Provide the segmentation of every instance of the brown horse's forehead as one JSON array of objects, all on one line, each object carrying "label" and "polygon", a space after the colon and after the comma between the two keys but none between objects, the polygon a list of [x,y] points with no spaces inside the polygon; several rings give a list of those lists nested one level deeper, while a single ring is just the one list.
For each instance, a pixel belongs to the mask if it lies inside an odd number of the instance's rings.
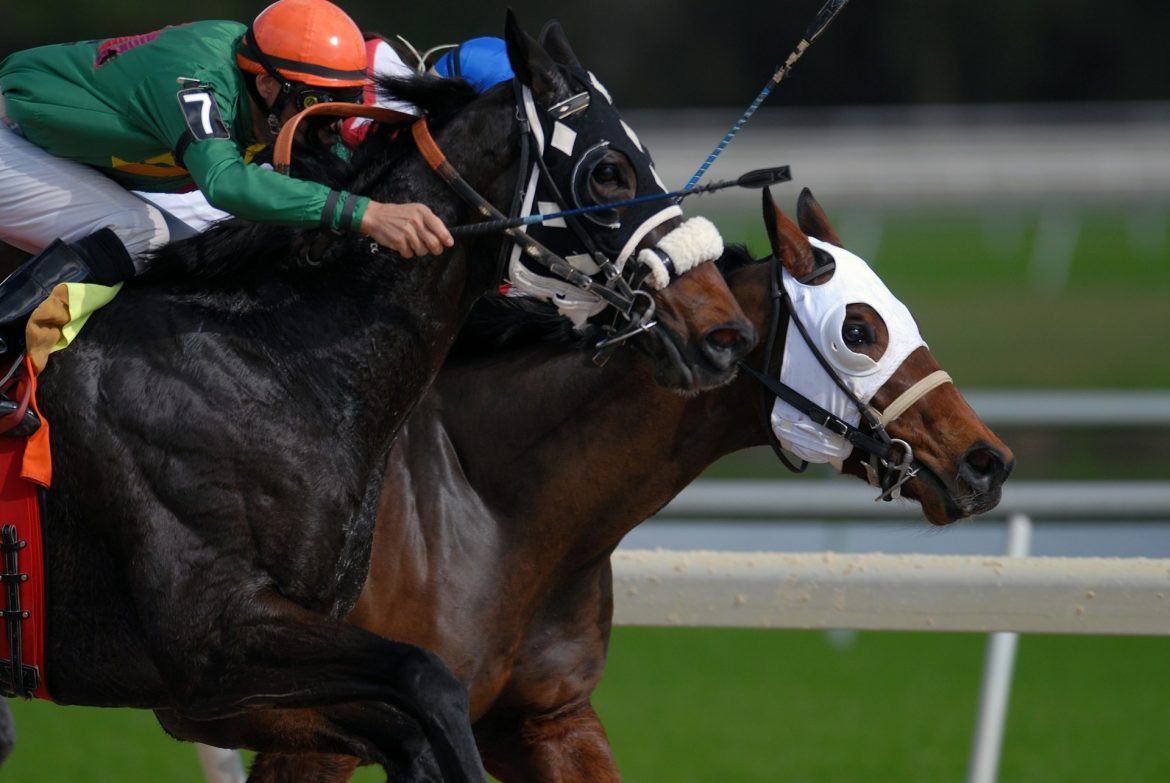
[{"label": "brown horse's forehead", "polygon": [[749,321],[738,301],[732,294],[725,279],[714,263],[702,263],[672,281],[670,285],[656,292],[655,297],[661,310],[678,315],[686,312],[703,314],[703,322],[709,323],[736,320]]}]

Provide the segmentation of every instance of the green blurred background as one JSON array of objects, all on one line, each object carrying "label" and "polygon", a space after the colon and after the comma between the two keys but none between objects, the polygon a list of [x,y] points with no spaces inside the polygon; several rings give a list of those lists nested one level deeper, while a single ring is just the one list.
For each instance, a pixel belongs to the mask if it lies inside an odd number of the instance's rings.
[{"label": "green blurred background", "polygon": [[[596,699],[627,781],[845,781],[934,783],[961,780],[966,765],[985,639],[975,635],[859,634],[849,644],[824,633],[620,628],[615,633],[607,675]],[[846,242],[864,255],[915,313],[936,355],[963,389],[1170,389],[1170,182],[1158,180],[1134,195],[1023,196],[921,202],[823,198]],[[1124,145],[1125,134],[1110,133],[1134,121],[1170,128],[1170,5],[1161,0],[923,3],[916,0],[854,1],[767,104],[795,112],[780,119],[832,127],[846,106],[878,107],[909,122],[919,108],[960,107],[960,123],[986,122],[982,107],[995,107],[996,122],[1026,126],[1031,106],[1050,107],[1049,120],[1102,129],[1102,153]],[[510,4],[533,33],[549,17],[561,18],[581,58],[603,78],[624,108],[660,111],[660,124],[671,125],[672,111],[702,109],[718,130],[686,150],[698,164],[791,49],[821,0],[760,3],[752,0],[564,3],[515,0]],[[1000,780],[1046,783],[1170,780],[1165,694],[1170,675],[1170,639],[1024,637],[1021,644]],[[15,703],[19,742],[0,779],[22,783],[202,780],[193,747],[166,739],[149,713]],[[1041,430],[1020,428],[1001,433],[1018,453],[1017,479],[1141,478],[1170,477],[1170,432],[1158,428]],[[36,44],[134,33],[190,18],[250,18],[264,3],[207,0],[192,10],[128,0],[7,2],[0,31],[0,53]],[[364,28],[403,34],[421,48],[501,31],[505,4],[458,2],[408,5],[355,0],[343,4]],[[766,247],[756,208],[723,209],[714,199],[702,203],[727,235],[763,254]],[[784,476],[767,454],[751,453],[726,460],[713,470],[721,475]],[[1053,235],[1062,245],[1058,274],[1036,261]],[[776,154],[819,194],[818,182],[799,175],[806,159],[786,157],[785,135],[777,134]],[[796,187],[777,190],[782,207],[794,206]],[[1168,143],[1150,167],[1163,172]],[[376,770],[363,770],[360,781],[379,780]],[[1070,154],[1070,169],[1092,162]]]}]

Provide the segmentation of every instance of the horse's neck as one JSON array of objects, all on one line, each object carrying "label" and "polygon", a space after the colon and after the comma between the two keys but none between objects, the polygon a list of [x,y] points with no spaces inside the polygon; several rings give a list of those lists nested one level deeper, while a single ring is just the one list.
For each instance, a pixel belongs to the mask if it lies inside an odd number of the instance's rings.
[{"label": "horse's neck", "polygon": [[[421,390],[431,383],[475,301],[496,283],[500,237],[463,241],[440,259],[429,257],[389,261],[400,266],[389,283],[379,271],[364,278],[379,314],[363,324],[360,342],[355,340],[356,372],[382,381],[381,388],[372,393],[380,411],[371,411],[371,422],[384,423],[387,411],[395,421],[380,441],[383,452],[415,403]],[[495,204],[506,203],[515,181],[515,154],[500,154],[500,148],[513,149],[515,140],[510,131],[512,110],[489,102],[475,107],[450,121],[437,140],[471,186]],[[424,201],[448,226],[467,222],[471,209],[416,155],[391,175],[394,181],[407,184],[390,201]]]},{"label": "horse's neck", "polygon": [[743,401],[743,384],[687,398],[654,385],[649,360],[630,350],[620,353],[603,369],[595,368],[583,352],[544,348],[519,352],[505,360],[443,370],[433,391],[446,433],[462,460],[462,478],[497,516],[495,523],[509,526],[533,547],[563,547],[576,559],[591,559],[613,548],[628,531],[663,506],[717,458],[750,445],[756,425],[755,410]]}]

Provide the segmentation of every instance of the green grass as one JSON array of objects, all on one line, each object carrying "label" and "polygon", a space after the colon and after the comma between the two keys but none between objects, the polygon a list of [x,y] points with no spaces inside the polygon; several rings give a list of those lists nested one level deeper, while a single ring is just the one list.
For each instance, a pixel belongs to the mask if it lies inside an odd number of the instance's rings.
[{"label": "green grass", "polygon": [[[618,629],[606,678],[596,699],[627,781],[666,781],[800,782],[937,783],[963,780],[971,740],[986,637],[965,635],[859,634],[851,646],[837,647],[820,633],[674,629]],[[1165,684],[1170,673],[1170,639],[1031,637],[1022,638],[1000,780],[1062,783],[1170,780],[1170,747],[1166,742]]]},{"label": "green grass", "polygon": [[[978,635],[863,633],[844,645],[819,632],[619,628],[615,631],[606,677],[595,699],[626,780],[632,783],[788,782],[793,783],[944,783],[963,780],[969,753],[986,637]],[[1001,780],[1034,783],[1141,783],[1170,780],[1170,750],[1165,695],[1170,675],[1170,638],[1028,636],[1021,639],[1003,756]],[[0,772],[0,779],[17,783],[107,783],[145,780],[198,783],[202,778],[193,747],[167,739],[148,712],[57,707],[48,703],[14,703],[19,736],[17,752]],[[363,769],[355,779],[367,783],[383,779],[376,769]]]},{"label": "green grass", "polygon": [[17,745],[13,754],[0,770],[0,779],[7,783],[104,783],[150,781],[173,783],[199,783],[204,780],[193,745],[178,742],[167,737],[149,712],[129,710],[64,707],[47,703],[10,700],[16,725]]}]

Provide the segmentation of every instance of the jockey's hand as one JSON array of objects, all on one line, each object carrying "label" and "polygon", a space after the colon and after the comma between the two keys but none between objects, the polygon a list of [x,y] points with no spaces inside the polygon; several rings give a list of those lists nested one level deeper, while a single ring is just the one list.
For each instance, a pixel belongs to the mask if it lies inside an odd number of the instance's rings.
[{"label": "jockey's hand", "polygon": [[417,203],[391,204],[371,201],[361,221],[361,232],[383,246],[392,249],[404,258],[428,255],[439,255],[454,244],[454,240],[441,220],[425,205]]}]

